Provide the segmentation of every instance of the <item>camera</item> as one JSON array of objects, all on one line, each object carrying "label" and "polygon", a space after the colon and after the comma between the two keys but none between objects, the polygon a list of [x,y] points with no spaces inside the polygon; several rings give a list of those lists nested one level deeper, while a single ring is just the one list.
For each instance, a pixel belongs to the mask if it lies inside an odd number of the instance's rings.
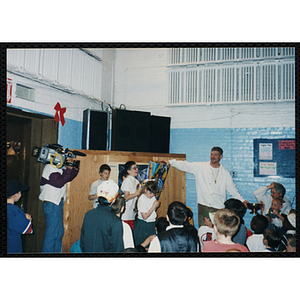
[{"label": "camera", "polygon": [[41,147],[34,147],[32,151],[32,156],[37,157],[37,161],[42,163],[45,164],[49,164],[49,163],[54,167],[58,168],[58,169],[63,167],[64,165],[66,166],[70,166],[74,167],[78,169],[79,167],[80,162],[79,160],[71,162],[67,161],[67,159],[69,159],[76,158],[77,154],[79,156],[85,156],[87,155],[83,153],[75,150],[69,150],[67,147],[66,149],[62,146],[58,144],[46,144],[45,146]]}]

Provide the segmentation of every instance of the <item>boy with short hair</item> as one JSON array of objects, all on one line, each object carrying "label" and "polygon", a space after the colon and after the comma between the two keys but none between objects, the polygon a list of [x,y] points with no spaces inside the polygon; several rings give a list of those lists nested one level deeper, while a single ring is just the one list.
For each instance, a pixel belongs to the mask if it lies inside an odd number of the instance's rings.
[{"label": "boy with short hair", "polygon": [[225,252],[230,249],[234,249],[239,250],[242,252],[249,252],[249,250],[244,246],[240,244],[232,242],[232,238],[237,231],[239,227],[240,223],[240,219],[238,215],[234,211],[227,209],[220,209],[215,213],[214,218],[214,230],[217,236],[215,240],[206,242],[203,247],[203,252]]},{"label": "boy with short hair", "polygon": [[211,213],[207,211],[204,211],[204,225],[199,228],[198,230],[198,234],[200,245],[200,251],[202,251],[204,243],[208,241],[212,241],[216,239],[216,235],[213,228],[214,226],[213,227],[214,214],[216,213]]},{"label": "boy with short hair", "polygon": [[151,242],[149,248],[149,252],[198,252],[198,237],[191,233],[185,228],[184,224],[187,218],[187,207],[182,203],[178,201],[174,201],[168,206],[167,217],[169,224],[165,231],[157,234]]},{"label": "boy with short hair", "polygon": [[14,179],[7,181],[7,253],[23,253],[21,234],[29,234],[33,233],[32,226],[32,219],[31,215],[22,211],[15,203],[18,202],[22,195],[21,192],[24,192],[28,190],[28,186],[24,185],[21,185],[19,181]]},{"label": "boy with short hair", "polygon": [[263,234],[263,242],[266,247],[266,249],[262,252],[276,252],[281,240],[281,235],[277,230],[273,229],[266,229]]},{"label": "boy with short hair", "polygon": [[252,218],[250,226],[254,233],[254,234],[248,237],[246,242],[246,246],[247,246],[250,252],[259,252],[263,251],[267,248],[266,247],[263,242],[263,233],[266,228],[267,228],[268,224],[268,220],[265,216],[258,214]]},{"label": "boy with short hair", "polygon": [[91,202],[92,200],[94,201],[93,206],[93,208],[96,208],[98,206],[97,189],[99,185],[103,182],[108,180],[110,176],[111,169],[109,165],[105,164],[102,164],[99,169],[99,171],[100,179],[97,180],[93,182],[90,188],[90,190],[88,198]]}]

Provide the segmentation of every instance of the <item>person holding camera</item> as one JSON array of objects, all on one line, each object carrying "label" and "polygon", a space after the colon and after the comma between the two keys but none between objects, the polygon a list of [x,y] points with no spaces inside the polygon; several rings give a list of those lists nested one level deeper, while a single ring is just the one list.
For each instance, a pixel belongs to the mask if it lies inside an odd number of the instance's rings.
[{"label": "person holding camera", "polygon": [[64,234],[63,219],[63,212],[64,202],[66,199],[66,183],[72,181],[77,175],[79,171],[79,164],[73,163],[73,159],[67,158],[63,168],[57,168],[47,163],[44,168],[40,182],[40,187],[41,191],[39,198],[43,203],[43,210],[46,220],[45,236],[43,242],[42,253],[62,253],[62,239]]}]

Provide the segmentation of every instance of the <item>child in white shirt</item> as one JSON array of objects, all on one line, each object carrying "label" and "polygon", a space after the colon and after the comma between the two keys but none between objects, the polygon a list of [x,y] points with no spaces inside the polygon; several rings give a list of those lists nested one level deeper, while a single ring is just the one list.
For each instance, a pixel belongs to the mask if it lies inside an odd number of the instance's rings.
[{"label": "child in white shirt", "polygon": [[130,226],[132,230],[134,229],[134,225],[135,213],[134,211],[135,203],[141,191],[139,181],[134,177],[137,177],[138,173],[138,167],[134,161],[129,161],[125,163],[125,170],[127,171],[128,175],[124,180],[121,186],[121,189],[124,194],[124,197],[126,201],[126,207],[125,211],[122,216],[122,220]]},{"label": "child in white shirt", "polygon": [[137,216],[133,232],[135,244],[138,245],[145,241],[148,237],[156,233],[155,228],[155,223],[157,214],[156,213],[156,209],[160,206],[160,202],[156,199],[155,195],[158,193],[159,189],[157,183],[154,181],[147,181],[141,192],[141,196],[138,199],[136,204]]},{"label": "child in white shirt", "polygon": [[209,213],[208,211],[204,211],[204,225],[202,226],[198,229],[198,233],[200,244],[200,251],[202,250],[203,246],[206,241],[212,241],[216,239],[216,235],[214,230],[213,227],[213,221],[214,213]]},{"label": "child in white shirt", "polygon": [[263,242],[263,234],[264,230],[268,227],[268,220],[265,216],[258,214],[252,218],[250,226],[254,233],[254,234],[248,237],[246,241],[246,245],[248,248],[250,252],[260,252],[265,251],[266,247],[264,243]]},{"label": "child in white shirt", "polygon": [[89,194],[88,199],[94,201],[93,204],[93,208],[95,208],[99,205],[98,200],[97,193],[97,189],[100,184],[109,179],[111,170],[110,166],[106,164],[102,164],[100,167],[99,172],[100,179],[97,180],[92,183]]}]

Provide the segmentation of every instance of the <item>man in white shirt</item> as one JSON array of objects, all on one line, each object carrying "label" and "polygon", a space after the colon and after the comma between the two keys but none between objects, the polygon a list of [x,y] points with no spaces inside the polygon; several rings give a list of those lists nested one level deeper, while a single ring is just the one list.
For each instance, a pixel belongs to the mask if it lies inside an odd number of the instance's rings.
[{"label": "man in white shirt", "polygon": [[213,147],[211,150],[210,161],[206,162],[196,162],[178,161],[174,159],[169,161],[164,161],[179,170],[193,174],[195,176],[198,207],[198,226],[201,227],[204,223],[204,211],[215,212],[219,209],[224,208],[224,203],[226,200],[226,191],[234,198],[243,202],[246,207],[248,201],[243,199],[243,198],[238,191],[234,182],[229,172],[220,162],[223,156],[223,150],[219,147]]}]

